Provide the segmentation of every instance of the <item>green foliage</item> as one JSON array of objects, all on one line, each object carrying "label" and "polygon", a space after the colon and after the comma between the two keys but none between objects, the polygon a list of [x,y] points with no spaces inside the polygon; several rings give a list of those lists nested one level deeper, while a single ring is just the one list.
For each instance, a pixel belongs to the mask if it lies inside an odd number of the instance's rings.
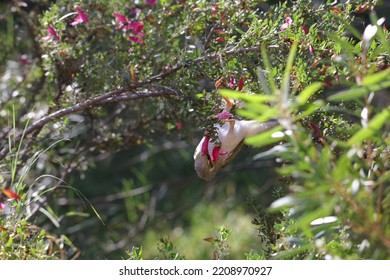
[{"label": "green foliage", "polygon": [[[274,147],[274,154],[285,162],[280,170],[281,174],[292,178],[289,188],[291,193],[272,203],[271,210],[275,211],[284,210],[285,221],[275,225],[279,237],[273,249],[273,257],[279,259],[313,259],[331,258],[335,259],[356,258],[388,258],[390,250],[390,228],[388,224],[387,210],[383,206],[383,202],[387,200],[384,190],[388,188],[388,149],[389,133],[387,121],[390,113],[390,105],[380,109],[372,102],[373,95],[381,95],[380,90],[388,88],[389,77],[386,70],[374,74],[367,71],[369,64],[380,61],[389,51],[387,37],[376,36],[377,43],[382,52],[372,49],[365,53],[356,54],[366,61],[350,72],[355,75],[356,85],[349,90],[342,92],[327,91],[330,96],[327,100],[334,101],[355,102],[356,106],[354,111],[361,116],[361,123],[345,123],[351,134],[348,140],[338,139],[337,135],[326,135],[325,130],[318,128],[316,124],[318,117],[325,118],[335,110],[322,100],[314,97],[315,92],[321,88],[320,84],[314,83],[308,86],[295,96],[288,88],[292,71],[299,75],[299,60],[296,56],[296,44],[292,45],[283,77],[280,90],[276,89],[272,92],[274,97],[267,100],[273,109],[265,110],[264,101],[258,98],[244,98],[248,106],[241,113],[246,116],[250,115],[254,118],[264,120],[271,118],[279,119],[283,130],[279,128],[267,134],[253,137],[246,142],[259,146],[281,141],[280,148]],[[343,48],[348,57],[355,57],[354,48]],[[302,126],[309,121],[314,137]],[[240,93],[228,93],[229,97],[240,98]],[[344,119],[346,115],[335,115],[335,119]],[[339,40],[335,43],[342,45],[345,41]],[[333,106],[343,107],[347,105],[342,104]],[[362,41],[355,44],[364,44],[364,37]],[[307,102],[316,106],[312,108]],[[376,20],[372,24],[376,26]]]}]

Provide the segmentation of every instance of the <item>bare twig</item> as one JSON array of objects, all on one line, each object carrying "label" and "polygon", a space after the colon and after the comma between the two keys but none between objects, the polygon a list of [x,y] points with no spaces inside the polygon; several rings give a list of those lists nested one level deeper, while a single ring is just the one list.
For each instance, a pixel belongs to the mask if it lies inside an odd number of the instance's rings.
[{"label": "bare twig", "polygon": [[203,50],[206,51],[211,40],[213,34],[216,28],[219,24],[219,22],[218,22],[214,24],[210,30],[205,40],[205,41],[204,45]]},{"label": "bare twig", "polygon": [[[260,49],[260,46],[250,47],[227,50],[225,53],[215,53],[201,56],[195,59],[181,63],[179,63],[171,68],[161,73],[151,77],[143,81],[135,83],[125,88],[121,88],[107,92],[78,103],[72,106],[58,110],[43,117],[32,124],[23,132],[18,133],[14,142],[20,141],[23,135],[27,136],[35,131],[40,130],[43,126],[52,121],[61,118],[70,114],[101,106],[107,103],[117,102],[123,100],[123,99],[130,100],[152,97],[172,95],[171,93],[163,92],[153,93],[140,91],[137,93],[130,93],[140,88],[160,81],[184,68],[206,61],[218,59],[222,56],[228,56],[240,53],[253,52],[258,52]],[[9,153],[9,148],[7,144],[0,150],[0,161]]]}]

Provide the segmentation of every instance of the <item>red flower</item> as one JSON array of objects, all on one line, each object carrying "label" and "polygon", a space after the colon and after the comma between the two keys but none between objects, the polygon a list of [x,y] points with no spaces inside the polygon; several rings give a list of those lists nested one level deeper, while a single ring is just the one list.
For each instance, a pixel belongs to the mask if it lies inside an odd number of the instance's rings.
[{"label": "red flower", "polygon": [[54,37],[55,40],[59,40],[59,37],[57,33],[54,28],[50,25],[49,24],[47,28],[49,33],[47,36],[43,37],[43,41],[44,40],[46,41],[51,39],[51,37]]},{"label": "red flower", "polygon": [[238,83],[238,91],[242,91],[242,89],[244,85],[244,78],[241,76]]},{"label": "red flower", "polygon": [[308,28],[304,26],[302,26],[302,30],[305,35],[307,35],[309,32]]},{"label": "red flower", "polygon": [[124,26],[125,22],[126,24],[128,23],[128,19],[123,15],[118,13],[114,13],[114,15],[119,22],[119,24],[116,29],[120,29]]},{"label": "red flower", "polygon": [[310,53],[314,54],[315,52],[315,50],[313,46],[311,45],[309,45],[309,49]]},{"label": "red flower", "polygon": [[281,31],[283,31],[289,27],[293,22],[293,20],[289,17],[288,16],[285,20],[285,22],[280,28]]},{"label": "red flower", "polygon": [[135,43],[144,45],[145,44],[143,40],[141,38],[134,36],[129,36],[129,38],[128,36],[129,40]]},{"label": "red flower", "polygon": [[214,146],[211,157],[211,160],[214,164],[217,161],[219,156],[224,156],[228,154],[227,152],[222,152],[220,151],[221,147],[219,146]]},{"label": "red flower", "polygon": [[88,23],[89,21],[87,14],[80,8],[78,7],[77,6],[76,10],[78,14],[78,15],[70,25],[74,26],[80,23]]},{"label": "red flower", "polygon": [[123,15],[118,13],[114,13],[114,15],[119,22],[119,23],[116,29],[121,29],[125,32],[129,30],[131,30],[133,34],[128,36],[129,40],[135,43],[140,44],[144,44],[142,37],[144,37],[144,35],[142,32],[144,27],[144,23],[141,21],[132,22],[132,21],[128,19]]},{"label": "red flower", "polygon": [[131,29],[133,31],[134,35],[138,35],[138,34],[142,33],[142,31],[144,27],[144,23],[140,21],[136,21],[138,22],[129,22],[128,28],[126,29]]},{"label": "red flower", "polygon": [[213,149],[211,157],[211,161],[214,163],[216,162],[219,156],[220,148],[220,146],[215,146]]},{"label": "red flower", "polygon": [[315,123],[311,122],[310,125],[311,129],[315,132],[318,140],[319,141],[322,143],[324,142],[324,139],[323,138],[320,130]]},{"label": "red flower", "polygon": [[4,189],[3,191],[2,189],[3,194],[9,198],[14,199],[18,199],[16,200],[20,199],[20,196],[14,192],[8,189]]},{"label": "red flower", "polygon": [[204,136],[204,138],[201,149],[202,154],[206,155],[207,153],[208,155],[208,147],[210,139],[210,137],[208,136]]},{"label": "red flower", "polygon": [[155,6],[158,2],[158,0],[144,0],[145,3],[150,6]]}]

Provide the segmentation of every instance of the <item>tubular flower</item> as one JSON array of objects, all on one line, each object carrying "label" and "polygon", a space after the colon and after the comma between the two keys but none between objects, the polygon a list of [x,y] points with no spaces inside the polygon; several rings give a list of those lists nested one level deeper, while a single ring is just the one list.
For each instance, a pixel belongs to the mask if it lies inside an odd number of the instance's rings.
[{"label": "tubular flower", "polygon": [[150,6],[155,6],[158,2],[158,0],[144,0],[145,3]]},{"label": "tubular flower", "polygon": [[44,40],[46,41],[49,40],[53,37],[55,40],[59,40],[59,37],[55,29],[50,25],[48,25],[47,29],[49,34],[47,36],[43,37],[43,41]]},{"label": "tubular flower", "polygon": [[241,76],[238,83],[238,88],[237,89],[238,91],[242,91],[244,84],[244,78]]},{"label": "tubular flower", "polygon": [[89,21],[87,14],[80,8],[78,7],[77,6],[76,10],[78,14],[78,15],[70,25],[74,26],[80,23],[88,23]]},{"label": "tubular flower", "polygon": [[290,17],[288,17],[285,19],[285,23],[283,24],[282,25],[280,28],[281,31],[283,31],[288,28],[288,27],[292,25],[293,21]]}]

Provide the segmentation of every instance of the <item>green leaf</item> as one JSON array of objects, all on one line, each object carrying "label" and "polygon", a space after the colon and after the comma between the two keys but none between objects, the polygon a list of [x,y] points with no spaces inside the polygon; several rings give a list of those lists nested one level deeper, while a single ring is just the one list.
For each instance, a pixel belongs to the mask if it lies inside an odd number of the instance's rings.
[{"label": "green leaf", "polygon": [[374,92],[390,87],[390,80],[386,80],[375,84],[359,87],[354,87],[348,90],[337,93],[329,97],[328,100],[333,101],[345,101],[354,100],[371,92]]},{"label": "green leaf", "polygon": [[279,252],[276,256],[273,257],[273,259],[290,259],[300,254],[310,250],[311,248],[312,250],[312,245],[308,243],[309,244],[302,245],[296,248]]},{"label": "green leaf", "polygon": [[257,73],[258,79],[260,83],[260,85],[266,95],[271,95],[272,93],[267,83],[266,78],[266,77],[263,70],[262,71],[261,67],[258,67],[257,69]]},{"label": "green leaf", "polygon": [[381,82],[381,81],[386,79],[389,80],[390,70],[390,68],[386,68],[388,69],[369,75],[365,76],[362,81],[362,85],[365,86],[372,85]]},{"label": "green leaf", "polygon": [[296,115],[295,120],[300,120],[310,115],[314,112],[321,108],[323,105],[324,107],[324,102],[321,101],[323,100],[316,100],[316,101],[306,106],[305,108],[306,109]]},{"label": "green leaf", "polygon": [[[261,45],[261,54],[265,68],[265,69],[271,73],[274,73],[270,71],[273,69],[271,64],[269,60],[269,57],[267,53],[266,47],[263,43],[263,45]],[[267,75],[268,81],[268,83],[270,87],[272,92],[276,92],[277,87],[276,86],[275,82],[272,75],[268,74],[270,75]]]},{"label": "green leaf", "polygon": [[295,57],[297,49],[297,43],[296,41],[292,44],[287,61],[287,64],[284,72],[282,85],[282,89],[281,94],[282,94],[281,99],[282,103],[286,105],[287,108],[287,106],[288,96],[290,84],[290,74],[292,70]]},{"label": "green leaf", "polygon": [[311,84],[301,91],[297,98],[298,99],[298,103],[301,104],[301,105],[306,103],[314,93],[315,93],[320,89],[323,87],[323,83],[319,82],[314,82],[316,83]]},{"label": "green leaf", "polygon": [[247,138],[245,141],[246,144],[251,145],[256,147],[260,147],[279,142],[285,138],[285,134],[282,132],[283,128],[282,126],[278,126],[274,128],[258,135]]},{"label": "green leaf", "polygon": [[383,111],[375,116],[369,123],[367,127],[361,129],[357,132],[348,140],[348,144],[354,144],[359,143],[364,140],[372,136],[377,133],[384,124],[385,122],[389,120],[390,116],[390,106]]},{"label": "green leaf", "polygon": [[332,212],[333,208],[337,201],[337,196],[336,198],[328,202],[324,207],[320,207],[317,209],[313,211],[308,211],[297,219],[297,227],[301,228],[304,233],[305,233],[307,237],[312,238],[313,234],[311,230],[311,222],[319,218],[329,216]]},{"label": "green leaf", "polygon": [[222,96],[235,99],[237,100],[241,100],[254,103],[262,103],[269,102],[275,100],[275,98],[276,97],[267,95],[253,94],[249,95],[242,92],[232,90],[222,89],[223,90],[218,90],[218,91]]}]

